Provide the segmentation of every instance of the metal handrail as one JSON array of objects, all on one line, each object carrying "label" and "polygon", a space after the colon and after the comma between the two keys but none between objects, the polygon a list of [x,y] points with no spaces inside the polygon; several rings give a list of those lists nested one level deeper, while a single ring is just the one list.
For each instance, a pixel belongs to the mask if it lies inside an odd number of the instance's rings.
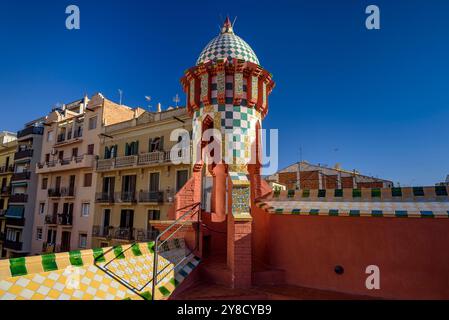
[{"label": "metal handrail", "polygon": [[[189,253],[180,261],[169,270],[170,271],[175,269],[196,250],[198,249],[199,245],[200,211],[200,203],[195,203],[190,210],[189,210],[180,217],[161,233],[157,237],[155,241],[154,247],[153,272],[153,276],[146,286],[152,281],[153,282],[152,289],[152,299],[155,300],[155,290],[158,283],[157,277],[161,273],[157,271],[158,265],[158,260],[159,248],[165,243],[176,233],[184,227],[184,223],[165,239],[160,243],[161,237],[178,224],[186,217],[190,215],[191,217],[197,214],[197,226],[196,235],[195,248],[189,249]],[[168,265],[161,271],[162,272],[166,269]]]},{"label": "metal handrail", "polygon": [[[196,203],[191,206],[192,208],[175,221],[157,237],[154,243],[154,257],[153,261],[156,263],[153,267],[153,278],[139,288],[135,287],[107,268],[109,264],[117,258],[115,258],[102,265],[99,264],[99,260],[110,252],[117,248],[113,247],[104,252],[94,259],[94,265],[133,292],[144,299],[148,299],[141,292],[153,281],[152,298],[154,301],[154,290],[157,284],[157,276],[168,268],[171,264],[167,264],[161,271],[157,272],[157,261],[159,251],[159,247],[163,245],[174,234],[184,226],[184,224],[177,228],[175,232],[162,242],[160,242],[160,237],[165,234],[187,216],[193,216],[197,214],[197,219],[198,223],[196,232],[197,232],[195,248],[190,250],[188,254],[169,270],[170,271],[176,268],[188,258],[199,246],[200,210],[200,203]],[[120,255],[123,255],[134,246],[138,245],[138,242],[133,242],[129,247],[121,251]]]}]

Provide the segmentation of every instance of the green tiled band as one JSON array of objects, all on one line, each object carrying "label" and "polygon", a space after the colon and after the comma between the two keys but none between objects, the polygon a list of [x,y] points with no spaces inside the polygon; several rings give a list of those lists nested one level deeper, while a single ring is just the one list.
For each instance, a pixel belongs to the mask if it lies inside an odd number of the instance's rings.
[{"label": "green tiled band", "polygon": [[19,258],[14,258],[10,259],[10,269],[12,277],[27,275],[28,274],[25,262],[25,258],[23,257]]},{"label": "green tiled band", "polygon": [[69,251],[69,255],[70,263],[74,266],[83,266],[83,261],[81,256],[81,252],[79,251],[71,251],[70,253]]},{"label": "green tiled band", "polygon": [[42,265],[45,272],[53,271],[58,269],[58,267],[56,261],[56,257],[54,253],[50,253],[52,254],[48,254],[42,255]]},{"label": "green tiled band", "polygon": [[94,248],[93,251],[93,255],[94,259],[98,262],[105,262],[106,260],[104,256],[103,249],[101,248]]},{"label": "green tiled band", "polygon": [[138,244],[133,244],[131,249],[135,257],[136,256],[141,256],[142,254],[141,252]]},{"label": "green tiled band", "polygon": [[115,246],[113,250],[116,258],[119,259],[123,259],[125,258],[125,254],[124,256],[122,246]]}]

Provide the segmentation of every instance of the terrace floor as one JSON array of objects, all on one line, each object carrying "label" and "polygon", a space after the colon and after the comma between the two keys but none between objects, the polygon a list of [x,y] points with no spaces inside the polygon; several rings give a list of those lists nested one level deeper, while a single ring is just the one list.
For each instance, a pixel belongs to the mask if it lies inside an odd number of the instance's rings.
[{"label": "terrace floor", "polygon": [[284,285],[278,286],[266,286],[256,287],[249,289],[234,289],[218,285],[206,283],[200,283],[175,296],[177,300],[369,300],[373,299],[372,297],[348,294],[330,291]]}]

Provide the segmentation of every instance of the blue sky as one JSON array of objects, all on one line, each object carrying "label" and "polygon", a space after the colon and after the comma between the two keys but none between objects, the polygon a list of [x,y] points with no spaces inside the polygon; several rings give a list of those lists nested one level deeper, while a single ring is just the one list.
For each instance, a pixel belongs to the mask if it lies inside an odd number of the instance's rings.
[{"label": "blue sky", "polygon": [[[184,70],[193,65],[202,49],[212,37],[217,35],[221,16],[238,16],[234,31],[250,44],[258,56],[262,66],[272,72],[277,85],[270,99],[270,111],[264,123],[264,128],[280,128],[280,168],[299,160],[301,147],[302,158],[311,162],[332,165],[339,162],[345,168],[397,181],[404,185],[433,185],[449,174],[449,58],[449,1],[404,0],[388,1],[371,0],[311,1],[142,1],[138,0],[116,1],[39,1],[5,0],[0,3],[0,86],[1,130],[17,131],[26,122],[47,113],[56,103],[70,102],[84,95],[101,92],[113,100],[118,100],[117,88],[124,90],[124,103],[133,106],[146,106],[144,95],[152,95],[153,103],[160,102],[167,107],[177,93],[186,101],[179,82]],[[81,31],[65,30],[65,7],[76,3],[81,9]],[[379,5],[381,12],[381,30],[368,31],[365,27],[365,7],[370,4]]]}]

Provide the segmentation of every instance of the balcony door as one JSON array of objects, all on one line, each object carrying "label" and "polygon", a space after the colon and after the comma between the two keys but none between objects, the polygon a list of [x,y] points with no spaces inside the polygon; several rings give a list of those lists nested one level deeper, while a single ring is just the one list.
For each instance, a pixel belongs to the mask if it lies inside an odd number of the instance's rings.
[{"label": "balcony door", "polygon": [[130,202],[134,201],[135,197],[136,185],[136,175],[128,175],[122,177],[122,193],[121,195],[122,201],[129,202]]},{"label": "balcony door", "polygon": [[61,183],[61,176],[57,176],[59,177],[56,177],[55,188],[56,191],[60,191]]},{"label": "balcony door", "polygon": [[68,195],[70,196],[74,196],[75,182],[76,177],[75,175],[71,175],[70,177],[69,184]]},{"label": "balcony door", "polygon": [[61,242],[60,251],[63,252],[70,251],[70,246],[71,232],[67,231],[63,231],[62,233]]},{"label": "balcony door", "polygon": [[102,191],[104,195],[112,196],[114,194],[115,182],[115,177],[104,177],[103,180],[103,191]]},{"label": "balcony door", "polygon": [[150,180],[149,191],[151,192],[155,192],[159,191],[159,178],[160,176],[159,172],[152,172],[154,173],[150,173]]},{"label": "balcony door", "polygon": [[120,224],[119,237],[123,239],[130,240],[132,239],[133,234],[134,214],[134,210],[123,210],[121,211]]}]

